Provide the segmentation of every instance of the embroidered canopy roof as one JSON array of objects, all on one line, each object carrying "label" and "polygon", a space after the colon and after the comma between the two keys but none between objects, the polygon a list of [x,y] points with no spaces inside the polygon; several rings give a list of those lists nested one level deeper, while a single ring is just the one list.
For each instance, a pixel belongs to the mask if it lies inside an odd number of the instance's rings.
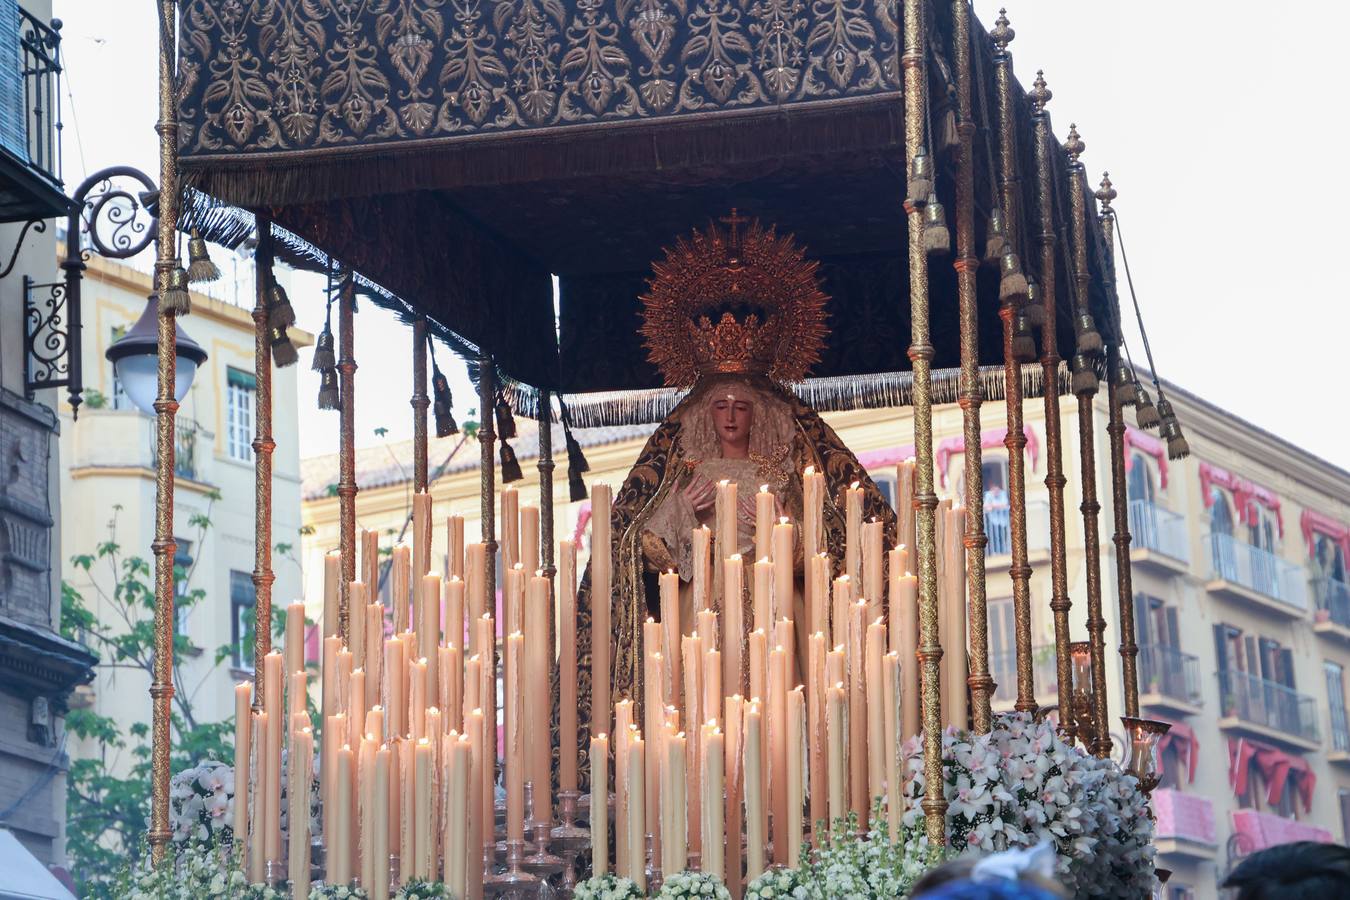
[{"label": "embroidered canopy roof", "polygon": [[[821,264],[832,335],[813,374],[827,377],[906,372],[909,336],[903,135],[896,0],[184,0],[180,54],[181,170],[193,189],[184,223],[226,244],[239,244],[254,227],[247,210],[267,210],[289,263],[322,270],[330,256],[359,272],[370,296],[410,317],[425,314],[434,331],[466,353],[489,350],[503,374],[523,384],[574,393],[656,387],[661,383],[638,334],[639,295],[663,246],[734,207],[795,236]],[[950,5],[933,4],[929,13],[929,91],[939,199],[955,210]],[[991,41],[975,24],[977,240],[990,205],[990,116],[995,107]],[[1031,106],[1014,83],[1023,203],[1020,256],[1029,274],[1039,276]],[[948,256],[931,258],[932,323],[938,369],[958,365],[956,281]],[[982,363],[1001,363],[996,270],[980,270]],[[1105,289],[1101,236],[1089,208],[1090,302],[1108,339],[1115,325]],[[1059,253],[1060,354],[1072,353],[1070,280]],[[1068,239],[1068,162],[1054,153],[1060,241]],[[560,280],[559,314],[555,323],[552,275]]]}]

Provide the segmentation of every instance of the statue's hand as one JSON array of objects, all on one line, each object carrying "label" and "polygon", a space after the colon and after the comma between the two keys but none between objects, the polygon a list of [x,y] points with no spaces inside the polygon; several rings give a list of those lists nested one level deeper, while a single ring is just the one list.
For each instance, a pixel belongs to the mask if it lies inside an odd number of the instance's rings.
[{"label": "statue's hand", "polygon": [[676,569],[676,563],[664,541],[650,530],[644,530],[641,536],[641,543],[645,565],[648,571],[655,572],[664,572]]},{"label": "statue's hand", "polygon": [[716,499],[716,485],[710,480],[705,477],[695,474],[682,492],[696,514],[701,512],[715,505]]}]

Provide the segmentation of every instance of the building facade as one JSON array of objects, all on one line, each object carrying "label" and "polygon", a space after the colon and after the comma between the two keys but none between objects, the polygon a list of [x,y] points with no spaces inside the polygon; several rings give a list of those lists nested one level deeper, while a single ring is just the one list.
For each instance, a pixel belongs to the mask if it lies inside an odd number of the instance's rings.
[{"label": "building facade", "polygon": [[[1350,665],[1350,593],[1345,572],[1350,543],[1350,474],[1173,386],[1166,390],[1186,429],[1194,455],[1172,462],[1155,434],[1128,428],[1128,510],[1142,714],[1174,723],[1161,752],[1165,779],[1154,795],[1161,866],[1173,871],[1168,898],[1215,898],[1224,875],[1241,857],[1272,844],[1298,839],[1346,841],[1350,836],[1350,738],[1346,712],[1346,667]],[[995,709],[1012,709],[1015,674],[1004,405],[988,401],[982,411],[991,671],[998,684]],[[1025,402],[1027,512],[1037,695],[1047,707],[1057,702],[1050,600],[1049,526],[1044,400]],[[1095,405],[1096,471],[1089,474],[1102,504],[1098,545],[1107,626],[1109,703],[1118,758],[1124,750],[1114,532],[1105,399]],[[357,524],[381,532],[386,546],[403,534],[410,508],[409,443],[361,451],[357,461]],[[431,443],[431,464],[450,458],[431,488],[434,504],[433,567],[443,571],[446,515],[466,516],[466,540],[476,540],[479,530],[478,444],[456,438]],[[913,454],[908,409],[831,413],[825,417],[891,499],[897,463]],[[1076,399],[1061,399],[1066,487],[1067,563],[1073,640],[1086,640],[1086,567]],[[304,460],[307,598],[321,603],[322,554],[337,546],[336,457]],[[587,484],[606,483],[618,490],[651,428],[577,431],[590,465]],[[964,452],[961,410],[953,405],[933,411],[938,495],[961,499]],[[556,535],[579,537],[584,564],[589,504],[566,502],[566,479],[555,478]],[[525,503],[538,496],[537,433],[523,421],[515,448],[527,477],[516,484]]]},{"label": "building facade", "polygon": [[[198,722],[227,721],[234,715],[233,684],[252,673],[255,480],[252,443],[254,436],[254,325],[250,309],[193,291],[192,313],[179,324],[208,354],[180,405],[176,420],[174,529],[178,594],[204,589],[205,600],[179,612],[176,624],[190,648],[176,660],[179,690],[186,694]],[[62,410],[61,437],[65,578],[101,622],[116,625],[119,618],[106,597],[113,581],[106,565],[99,563],[89,573],[69,562],[76,554],[92,554],[103,541],[116,540],[124,557],[139,556],[153,566],[155,495],[154,420],[128,401],[104,352],[140,316],[152,287],[149,273],[92,255],[83,279],[85,401],[73,422],[67,405]],[[296,368],[274,370],[272,404],[277,445],[273,459],[273,539],[282,548],[273,555],[275,602],[282,606],[300,593],[300,511]],[[94,682],[79,692],[79,701],[121,724],[149,721],[149,675],[138,669],[99,666]],[[105,749],[93,741],[72,742],[76,756],[103,754]],[[108,762],[115,773],[131,765],[129,750]],[[291,338],[299,347],[313,342],[308,334],[292,329]]]},{"label": "building facade", "polygon": [[59,865],[64,861],[66,775],[69,759],[62,721],[71,689],[89,679],[95,658],[87,649],[60,636],[60,559],[64,548],[57,512],[60,508],[58,390],[43,386],[51,380],[29,351],[30,311],[43,315],[43,291],[59,279],[53,222],[68,209],[59,166],[59,23],[52,23],[50,0],[0,1],[0,265],[5,267],[0,275],[0,828],[11,831],[22,846],[44,864]]}]

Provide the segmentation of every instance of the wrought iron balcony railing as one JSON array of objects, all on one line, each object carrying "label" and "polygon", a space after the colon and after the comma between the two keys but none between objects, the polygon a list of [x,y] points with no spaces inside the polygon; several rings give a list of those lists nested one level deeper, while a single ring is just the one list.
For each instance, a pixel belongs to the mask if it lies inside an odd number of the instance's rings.
[{"label": "wrought iron balcony railing", "polygon": [[[1016,698],[1017,690],[1015,650],[1008,652],[990,654],[989,659],[990,672],[997,686],[995,702],[1005,702],[1010,703]],[[1042,698],[1054,695],[1057,691],[1057,677],[1053,644],[1033,646],[1033,680],[1037,696]]]},{"label": "wrought iron balcony railing", "polygon": [[[1011,554],[1010,509],[1005,506],[985,508],[985,528],[987,539],[986,556],[1005,556]],[[1026,504],[1027,516],[1027,538],[1028,550],[1033,551],[1047,549],[1049,545],[1048,528],[1049,519],[1048,504],[1043,501],[1031,501]]]},{"label": "wrought iron balcony railing", "polygon": [[[197,445],[197,428],[195,423],[178,424],[176,428],[174,455],[174,471],[178,477],[195,480],[197,476],[195,453]],[[156,468],[158,464],[158,450],[152,428],[150,436],[151,444],[151,468]]]},{"label": "wrought iron balcony railing", "polygon": [[1225,534],[1210,534],[1205,538],[1210,558],[1210,578],[1238,585],[1256,593],[1275,599],[1297,610],[1304,611],[1308,609],[1307,585],[1305,572],[1297,566],[1291,565],[1270,552]]},{"label": "wrought iron balcony railing", "polygon": [[6,71],[0,72],[0,147],[54,185],[61,185],[60,140],[62,128],[61,101],[60,20],[53,20],[49,26],[16,4],[0,2],[0,12],[15,16],[12,21],[0,21],[0,59]]},{"label": "wrought iron balcony railing", "polygon": [[1223,670],[1218,672],[1224,717],[1232,716],[1244,722],[1277,731],[1302,740],[1315,742],[1320,740],[1317,705],[1313,697],[1302,694],[1291,688],[1248,673],[1234,670]]},{"label": "wrought iron balcony railing", "polygon": [[1184,517],[1160,507],[1149,501],[1136,499],[1129,502],[1129,526],[1134,546],[1159,553],[1183,562],[1189,562],[1189,541]]},{"label": "wrought iron balcony railing", "polygon": [[1320,577],[1311,581],[1317,612],[1326,614],[1326,618],[1337,625],[1350,628],[1350,586],[1343,582],[1329,577]]},{"label": "wrought iron balcony railing", "polygon": [[1140,645],[1138,660],[1139,681],[1147,693],[1155,693],[1192,706],[1200,706],[1203,702],[1200,686],[1198,657],[1164,645]]}]

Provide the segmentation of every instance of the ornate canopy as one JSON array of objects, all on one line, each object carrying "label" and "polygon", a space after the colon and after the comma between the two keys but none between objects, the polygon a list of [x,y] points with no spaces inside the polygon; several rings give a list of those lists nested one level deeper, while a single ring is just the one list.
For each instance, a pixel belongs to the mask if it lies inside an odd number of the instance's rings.
[{"label": "ornate canopy", "polygon": [[[652,261],[677,237],[733,206],[803,243],[830,298],[829,338],[813,374],[830,377],[906,372],[909,335],[902,134],[895,0],[821,0],[785,4],[718,0],[186,0],[182,6],[180,53],[181,170],[195,190],[184,222],[227,244],[247,238],[253,218],[231,207],[268,211],[290,263],[321,270],[330,256],[360,272],[371,297],[409,317],[425,313],[434,331],[466,353],[489,350],[503,375],[525,386],[575,393],[660,387],[639,335],[640,301]],[[930,9],[929,76],[938,197],[953,209],[950,10],[937,3]],[[930,265],[936,368],[958,363],[956,279],[948,257]],[[980,273],[982,363],[1001,363],[996,271],[986,265]],[[1098,228],[1089,228],[1092,303],[1100,327],[1111,333]],[[1036,276],[1034,178],[1023,177],[1022,264]],[[1072,353],[1071,278],[1059,273],[1061,354]],[[989,209],[989,142],[976,137],[977,208]],[[1016,109],[1022,172],[1033,170],[1030,104]],[[977,79],[992,99],[991,41],[976,27]],[[1068,184],[1064,154],[1054,154],[1057,185]],[[991,100],[975,111],[986,134]],[[558,322],[554,321],[553,275],[560,283]],[[1059,197],[1060,223],[1068,222],[1067,196]]]}]

